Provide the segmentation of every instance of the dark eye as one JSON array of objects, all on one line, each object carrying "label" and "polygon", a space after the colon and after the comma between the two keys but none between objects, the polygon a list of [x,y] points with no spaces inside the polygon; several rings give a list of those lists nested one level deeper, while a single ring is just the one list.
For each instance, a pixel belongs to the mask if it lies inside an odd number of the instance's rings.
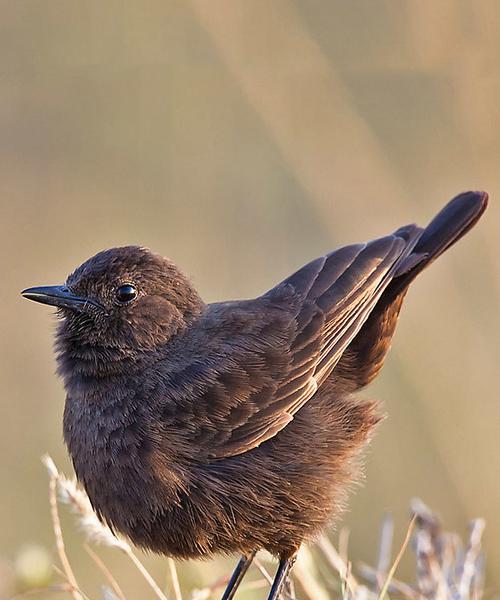
[{"label": "dark eye", "polygon": [[117,301],[121,304],[125,304],[130,302],[134,300],[137,296],[137,290],[134,285],[130,284],[124,284],[116,289],[116,297]]}]

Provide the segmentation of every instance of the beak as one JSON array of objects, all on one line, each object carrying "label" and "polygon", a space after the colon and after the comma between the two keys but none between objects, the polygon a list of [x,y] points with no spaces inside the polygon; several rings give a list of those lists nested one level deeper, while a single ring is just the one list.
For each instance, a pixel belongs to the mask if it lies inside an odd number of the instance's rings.
[{"label": "beak", "polygon": [[40,303],[62,308],[68,308],[74,310],[81,311],[90,305],[103,309],[103,307],[93,300],[75,295],[65,286],[41,286],[26,289],[21,292],[21,295],[26,298]]}]

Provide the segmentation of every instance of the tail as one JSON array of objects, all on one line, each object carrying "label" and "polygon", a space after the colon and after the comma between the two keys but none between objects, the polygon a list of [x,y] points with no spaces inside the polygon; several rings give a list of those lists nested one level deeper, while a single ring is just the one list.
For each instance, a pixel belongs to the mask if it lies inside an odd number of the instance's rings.
[{"label": "tail", "polygon": [[[456,242],[472,228],[483,214],[488,204],[488,194],[484,192],[466,192],[457,196],[446,205],[422,232],[411,254],[404,260],[365,323],[344,353],[334,371],[333,376],[340,379],[350,388],[355,390],[369,383],[380,371],[390,346],[403,300],[409,285],[419,273]],[[404,227],[395,232],[403,238],[409,228]]]},{"label": "tail", "polygon": [[484,192],[466,192],[457,196],[448,203],[436,216],[423,231],[412,253],[402,265],[386,293],[394,295],[396,289],[403,289],[408,286],[419,273],[467,233],[477,222],[485,211],[488,204],[488,194]]}]

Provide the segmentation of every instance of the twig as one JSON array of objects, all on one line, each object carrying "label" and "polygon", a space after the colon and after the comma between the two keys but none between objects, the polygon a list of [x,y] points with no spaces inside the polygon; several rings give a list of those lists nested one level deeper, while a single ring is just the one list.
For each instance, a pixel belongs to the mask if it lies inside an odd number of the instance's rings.
[{"label": "twig", "polygon": [[251,590],[264,588],[268,586],[268,584],[266,580],[261,578],[261,579],[243,583],[239,589],[241,589],[241,591]]},{"label": "twig", "polygon": [[305,597],[309,600],[328,600],[329,596],[323,587],[322,587],[313,573],[313,561],[309,548],[303,547],[299,553],[297,561],[294,567],[293,573],[302,590]]},{"label": "twig", "polygon": [[254,564],[269,584],[272,585],[273,581],[272,577],[264,566],[258,558],[254,558],[253,564]]},{"label": "twig", "polygon": [[[65,572],[55,564],[53,564],[52,567],[55,572],[65,581],[65,583],[68,587],[68,591],[70,591],[71,587],[72,587],[67,578],[67,576]],[[80,589],[79,591],[82,595],[84,599],[85,600],[90,600],[88,596]]]},{"label": "twig", "polygon": [[377,592],[379,592],[384,578],[390,566],[394,528],[394,521],[391,515],[387,514],[384,517],[381,530],[380,537],[379,553],[377,565]]},{"label": "twig", "polygon": [[322,535],[318,541],[318,546],[321,550],[329,563],[345,582],[350,593],[355,598],[358,587],[358,583],[352,575],[348,566],[342,559],[334,547],[325,535]]},{"label": "twig", "polygon": [[[346,561],[346,569],[344,579],[343,577],[341,581],[342,587],[342,596],[343,600],[349,600],[349,595],[350,591],[347,583],[349,578],[352,574],[352,565],[350,561]],[[358,585],[357,592],[359,595],[360,588]]]},{"label": "twig", "polygon": [[285,594],[287,594],[293,600],[297,600],[296,596],[295,585],[293,578],[290,575],[287,579],[285,586]]},{"label": "twig", "polygon": [[348,556],[349,539],[350,535],[350,531],[348,527],[342,527],[339,532],[338,549],[338,553],[343,562],[347,565],[349,561]]},{"label": "twig", "polygon": [[70,592],[74,599],[75,600],[83,600],[83,594],[80,592],[79,587],[66,554],[58,510],[56,489],[57,483],[57,479],[55,475],[51,473],[49,485],[49,500],[54,533],[55,535],[57,551],[66,577],[71,588]]},{"label": "twig", "polygon": [[114,577],[100,557],[86,544],[84,544],[84,549],[89,555],[107,579],[109,582],[117,597],[121,600],[126,600],[126,598],[118,583]]},{"label": "twig", "polygon": [[123,550],[136,567],[155,593],[160,600],[167,600],[166,596],[159,587],[153,578],[141,562],[137,557],[132,551],[130,547],[122,549]]},{"label": "twig", "polygon": [[485,526],[485,521],[482,519],[475,519],[471,525],[471,530],[468,547],[465,556],[462,568],[462,576],[459,585],[459,595],[461,599],[465,599],[469,597],[471,586],[475,573],[477,560],[480,554],[481,548],[481,539]]},{"label": "twig", "polygon": [[168,557],[167,561],[168,563],[170,578],[174,594],[175,600],[182,600],[182,596],[176,567],[175,562],[172,557]]},{"label": "twig", "polygon": [[398,554],[395,559],[393,564],[388,573],[379,595],[379,600],[384,600],[391,580],[394,575],[396,570],[403,555],[411,538],[417,517],[415,513],[410,522],[405,538]]},{"label": "twig", "polygon": [[225,587],[229,582],[230,578],[227,574],[225,576],[217,578],[213,583],[201,589],[194,590],[191,595],[191,600],[207,600],[213,592],[220,588]]},{"label": "twig", "polygon": [[[409,600],[424,600],[424,597],[419,592],[409,585],[403,582],[398,580],[393,577],[390,582],[388,589],[389,593],[393,592],[398,594]],[[358,565],[358,570],[361,576],[369,582],[373,584],[378,584],[380,577],[380,573],[375,569],[363,563]]]},{"label": "twig", "polygon": [[[258,569],[265,579],[270,586],[274,582],[272,577],[262,563],[258,558],[254,558],[253,562],[254,566]],[[281,596],[287,600],[293,600],[293,598],[288,591],[283,591]]]}]

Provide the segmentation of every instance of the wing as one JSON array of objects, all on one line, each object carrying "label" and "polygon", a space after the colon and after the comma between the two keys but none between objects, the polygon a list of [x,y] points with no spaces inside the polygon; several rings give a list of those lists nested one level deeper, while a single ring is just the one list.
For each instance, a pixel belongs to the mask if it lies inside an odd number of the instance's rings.
[{"label": "wing", "polygon": [[240,454],[258,446],[272,437],[292,420],[295,413],[310,399],[332,371],[346,348],[360,329],[395,273],[405,270],[405,260],[410,266],[412,259],[411,252],[423,230],[415,226],[409,226],[392,235],[368,243],[348,246],[311,262],[257,300],[216,306],[219,313],[212,318],[211,344],[215,344],[212,358],[197,366],[200,376],[185,373],[179,377],[191,382],[194,397],[181,425],[193,428],[192,436],[198,447],[203,448],[210,457],[219,458]]}]

